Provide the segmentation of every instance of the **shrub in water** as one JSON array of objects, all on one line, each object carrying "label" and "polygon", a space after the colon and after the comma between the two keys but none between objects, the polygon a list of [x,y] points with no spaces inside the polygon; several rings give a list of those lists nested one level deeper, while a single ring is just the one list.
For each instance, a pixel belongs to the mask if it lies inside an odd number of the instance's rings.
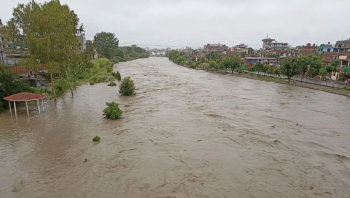
[{"label": "shrub in water", "polygon": [[125,77],[120,85],[119,93],[124,96],[130,96],[134,94],[135,87],[133,82],[134,81],[129,78],[131,77],[126,77],[126,79]]},{"label": "shrub in water", "polygon": [[[100,137],[99,136],[95,136],[93,139],[93,141],[100,141]],[[87,161],[87,160],[86,159],[86,161]]]},{"label": "shrub in water", "polygon": [[106,118],[111,119],[117,119],[121,118],[122,114],[122,110],[120,108],[119,110],[119,105],[117,103],[113,102],[108,102],[106,103],[107,107],[103,110],[103,114]]},{"label": "shrub in water", "polygon": [[119,72],[120,71],[117,71],[116,76],[117,80],[120,81],[121,81],[121,76]]},{"label": "shrub in water", "polygon": [[108,66],[107,68],[106,66],[107,73],[111,73],[113,71],[113,67],[112,66]]},{"label": "shrub in water", "polygon": [[110,86],[115,86],[118,85],[114,82],[111,82],[107,85]]}]

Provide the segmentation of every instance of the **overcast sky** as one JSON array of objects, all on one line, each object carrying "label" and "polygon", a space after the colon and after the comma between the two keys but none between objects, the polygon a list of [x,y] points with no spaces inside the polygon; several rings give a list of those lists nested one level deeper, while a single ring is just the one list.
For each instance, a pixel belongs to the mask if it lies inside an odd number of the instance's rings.
[{"label": "overcast sky", "polygon": [[[288,42],[291,46],[304,45],[309,42],[317,45],[328,42],[335,43],[336,40],[346,39],[350,37],[350,29],[349,16],[350,0],[258,0],[137,0],[61,0],[61,3],[68,4],[78,15],[85,28],[87,39],[92,39],[95,34],[102,31],[113,32],[120,41],[121,45],[130,44],[146,44],[152,47],[162,48],[168,46],[189,47],[201,47],[208,43],[220,43],[232,46],[243,43],[255,48],[262,48],[262,40],[267,35],[281,42]],[[0,18],[5,22],[11,18],[13,9],[19,3],[28,3],[30,0],[0,0]],[[43,0],[37,2],[44,2]]]}]

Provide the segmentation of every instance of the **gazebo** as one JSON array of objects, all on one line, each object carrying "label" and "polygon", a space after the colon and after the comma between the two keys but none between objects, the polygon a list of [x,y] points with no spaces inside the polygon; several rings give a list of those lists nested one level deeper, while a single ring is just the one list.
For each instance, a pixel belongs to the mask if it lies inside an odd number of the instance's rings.
[{"label": "gazebo", "polygon": [[26,104],[27,114],[29,118],[28,102],[31,101],[37,101],[38,109],[40,115],[40,106],[39,101],[42,100],[42,107],[44,112],[43,100],[47,97],[45,95],[30,93],[19,93],[17,94],[11,95],[4,98],[4,100],[5,100],[9,101],[10,113],[12,116],[11,102],[15,103],[14,104],[15,115],[17,116],[16,103],[17,102],[25,102]]}]

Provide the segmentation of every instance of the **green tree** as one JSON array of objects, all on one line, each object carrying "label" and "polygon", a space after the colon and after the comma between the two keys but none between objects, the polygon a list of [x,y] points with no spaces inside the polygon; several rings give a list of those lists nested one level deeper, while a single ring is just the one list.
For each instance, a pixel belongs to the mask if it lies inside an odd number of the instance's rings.
[{"label": "green tree", "polygon": [[86,49],[84,53],[85,56],[86,54],[86,59],[89,60],[90,60],[94,59],[95,51],[94,43],[90,40],[89,39],[86,43]]},{"label": "green tree", "polygon": [[280,70],[283,75],[287,76],[289,83],[290,83],[291,78],[297,74],[299,69],[298,64],[298,59],[294,57],[292,58],[287,58],[281,61],[281,63]]},{"label": "green tree", "polygon": [[263,64],[259,62],[256,64],[255,63],[254,70],[254,71],[258,72],[258,76],[259,75],[261,71],[262,73],[264,69],[264,64]]},{"label": "green tree", "polygon": [[327,74],[327,72],[325,68],[323,66],[319,71],[319,76],[321,76],[324,80],[326,78]]},{"label": "green tree", "polygon": [[2,65],[0,67],[0,112],[1,112],[9,107],[8,102],[3,99],[5,97],[14,94],[22,92],[26,92],[30,91],[28,84],[25,81],[17,79],[17,76],[10,71],[10,66]]},{"label": "green tree", "polygon": [[265,64],[262,69],[262,73],[263,71],[265,77],[266,74],[266,72],[267,74],[270,67],[268,64]]},{"label": "green tree", "polygon": [[37,65],[42,64],[49,73],[50,74],[52,90],[55,101],[56,99],[55,87],[53,81],[53,75],[58,74],[62,77],[62,76],[66,70],[66,66],[71,60],[75,59],[78,49],[79,44],[75,34],[77,31],[78,22],[79,20],[76,14],[66,5],[61,5],[59,0],[52,0],[39,5],[34,0],[25,5],[20,3],[14,10],[13,17],[8,23],[12,31],[12,35],[16,41],[20,41],[17,46],[22,49],[28,50],[28,54],[25,58],[24,62],[33,65]]},{"label": "green tree", "polygon": [[227,68],[231,69],[232,75],[233,73],[233,71],[238,68],[242,65],[243,65],[243,61],[241,60],[240,56],[228,56],[226,57],[222,60],[222,62],[224,67]]},{"label": "green tree", "polygon": [[308,57],[301,57],[298,59],[299,71],[302,75],[301,81],[302,83],[303,79],[306,75],[309,68],[312,63],[311,64],[312,60],[312,57],[310,56],[306,56]]},{"label": "green tree", "polygon": [[319,70],[320,70],[322,66],[323,68],[323,63],[320,57],[316,56],[311,56],[309,57],[310,61],[310,66],[308,72],[308,76],[313,77],[319,74]]},{"label": "green tree", "polygon": [[241,58],[244,58],[245,57],[247,53],[245,52],[241,52],[240,54]]},{"label": "green tree", "polygon": [[94,37],[94,44],[96,49],[98,53],[105,57],[109,59],[115,56],[116,52],[118,48],[119,40],[116,38],[114,33],[100,32],[102,33],[97,33]]},{"label": "green tree", "polygon": [[221,56],[218,52],[214,51],[216,52],[209,52],[206,56],[207,59],[216,61],[216,62],[220,61],[222,57]]},{"label": "green tree", "polygon": [[341,67],[341,61],[338,59],[334,59],[330,64],[331,68],[332,66],[332,70],[333,72],[337,71],[337,68]]},{"label": "green tree", "polygon": [[248,54],[253,55],[254,53],[254,49],[252,48],[248,48]]}]

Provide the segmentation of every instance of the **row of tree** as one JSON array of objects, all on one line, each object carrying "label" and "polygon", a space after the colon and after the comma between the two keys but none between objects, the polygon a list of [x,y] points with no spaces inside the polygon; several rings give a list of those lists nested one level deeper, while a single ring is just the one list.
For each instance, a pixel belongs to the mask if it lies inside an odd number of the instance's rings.
[{"label": "row of tree", "polygon": [[267,74],[282,75],[287,77],[289,81],[296,75],[302,75],[301,82],[306,76],[310,77],[321,76],[322,78],[326,78],[327,74],[334,71],[337,71],[340,65],[340,61],[336,59],[327,66],[325,67],[322,61],[320,56],[295,57],[283,59],[280,64],[280,67],[271,66],[266,64],[258,63],[250,66],[244,65],[241,56],[229,56],[223,57],[215,53],[207,54],[205,58],[190,58],[183,52],[172,50],[169,54],[169,59],[177,64],[186,65],[191,68],[195,68],[201,65],[203,69],[214,70],[225,70],[229,69],[233,72],[234,70],[241,74],[243,71],[252,72],[256,72],[258,75],[263,74]]}]

